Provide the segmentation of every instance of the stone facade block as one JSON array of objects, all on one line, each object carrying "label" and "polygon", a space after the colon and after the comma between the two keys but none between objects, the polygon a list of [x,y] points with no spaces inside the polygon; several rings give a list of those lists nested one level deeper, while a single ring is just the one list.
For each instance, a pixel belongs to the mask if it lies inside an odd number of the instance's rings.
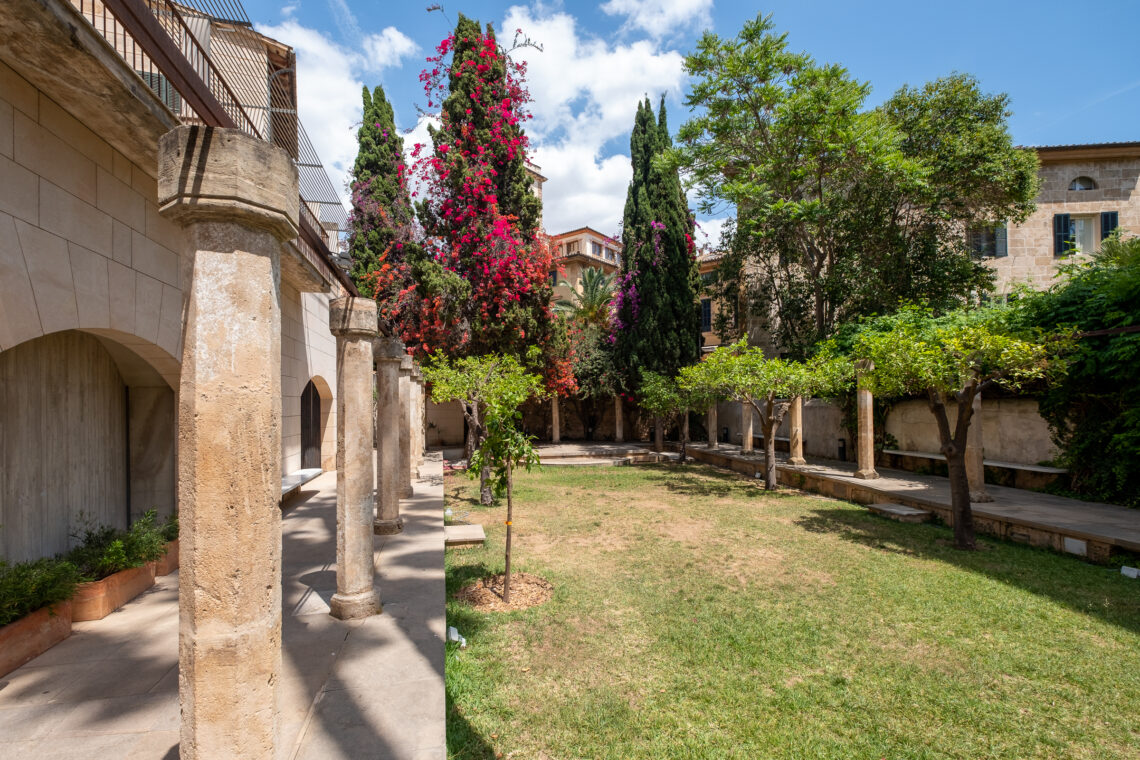
[{"label": "stone facade block", "polygon": [[110,328],[108,260],[101,255],[73,243],[68,243],[70,266],[77,305],[79,326],[87,328]]},{"label": "stone facade block", "polygon": [[40,225],[45,229],[67,240],[74,241],[106,256],[111,256],[113,248],[112,219],[93,205],[86,202],[41,177],[40,182]]},{"label": "stone facade block", "polygon": [[0,176],[4,177],[0,185],[0,212],[11,214],[17,218],[36,224],[39,220],[39,179],[34,173],[7,158],[0,156]]},{"label": "stone facade block", "polygon": [[15,109],[6,101],[0,98],[0,155],[9,159],[13,159],[14,121]]},{"label": "stone facade block", "polygon": [[129,184],[124,183],[118,179],[108,170],[99,167],[96,173],[97,207],[110,215],[115,219],[128,225],[135,230],[144,232],[146,227],[146,206],[144,198],[131,188]]},{"label": "stone facade block", "polygon": [[75,328],[79,326],[77,307],[66,240],[22,221],[16,221],[16,229],[35,296],[42,326],[45,333]]},{"label": "stone facade block", "polygon": [[97,196],[96,163],[23,114],[17,114],[15,120],[14,155],[16,161],[25,167],[87,203],[94,206]]},{"label": "stone facade block", "polygon": [[38,336],[43,332],[23,254],[17,235],[15,221],[10,215],[0,213],[0,350],[5,350],[25,341]]}]

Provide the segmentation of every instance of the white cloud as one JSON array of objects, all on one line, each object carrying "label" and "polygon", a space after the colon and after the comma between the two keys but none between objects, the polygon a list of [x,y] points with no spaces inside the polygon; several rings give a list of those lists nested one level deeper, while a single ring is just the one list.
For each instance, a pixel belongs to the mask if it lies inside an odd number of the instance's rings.
[{"label": "white cloud", "polygon": [[713,0],[609,0],[599,7],[606,14],[627,17],[623,27],[630,29],[639,29],[658,39],[665,37],[682,30],[688,32],[695,25],[702,29],[708,28],[711,24],[710,11],[713,5]]},{"label": "white cloud", "polygon": [[418,47],[414,41],[394,27],[389,26],[378,34],[371,34],[366,36],[363,41],[366,61],[365,65],[372,71],[379,71],[385,67],[400,66],[404,58],[412,56],[418,51]]},{"label": "white cloud", "polygon": [[729,217],[702,220],[698,220],[695,239],[698,248],[702,248],[707,247],[715,249],[719,246],[722,231]]},{"label": "white cloud", "polygon": [[631,169],[627,152],[603,157],[603,148],[607,142],[630,132],[638,103],[648,94],[655,106],[660,94],[679,95],[684,79],[682,55],[674,50],[664,50],[646,39],[617,46],[579,32],[575,17],[538,6],[531,8],[517,6],[510,8],[501,28],[508,31],[518,28],[545,48],[541,51],[523,47],[513,55],[527,62],[527,85],[535,101],[530,105],[535,119],[526,126],[532,141],[532,159],[549,179],[544,188],[544,220],[547,231],[558,232],[588,225],[608,234],[615,233],[621,218]]}]

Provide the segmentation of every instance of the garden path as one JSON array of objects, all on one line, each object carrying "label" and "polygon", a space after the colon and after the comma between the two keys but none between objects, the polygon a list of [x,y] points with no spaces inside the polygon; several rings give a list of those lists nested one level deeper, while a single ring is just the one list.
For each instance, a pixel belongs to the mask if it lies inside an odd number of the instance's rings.
[{"label": "garden path", "polygon": [[[420,760],[445,759],[443,513],[442,461],[437,453],[422,466],[413,497],[400,503],[406,523],[403,534],[374,538],[383,613],[360,621],[341,622],[328,615],[328,600],[335,591],[336,473],[328,472],[311,482],[285,504],[283,524],[283,664],[280,701],[278,756],[284,760],[339,758],[394,758]],[[177,650],[178,632],[178,573],[160,579],[152,589],[103,620],[75,624],[72,637],[0,680],[0,757],[34,757],[40,760],[87,758],[169,760],[177,758],[179,719]]]}]

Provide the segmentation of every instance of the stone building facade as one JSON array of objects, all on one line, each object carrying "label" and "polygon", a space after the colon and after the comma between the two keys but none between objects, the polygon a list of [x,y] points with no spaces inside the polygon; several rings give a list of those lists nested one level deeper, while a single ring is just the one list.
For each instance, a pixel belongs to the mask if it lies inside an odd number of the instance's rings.
[{"label": "stone building facade", "polygon": [[[31,3],[20,0],[0,17],[0,527],[0,558],[15,562],[65,551],[71,536],[89,522],[121,527],[152,507],[165,516],[176,508],[176,398],[179,385],[189,272],[186,232],[159,212],[157,179],[159,137],[186,119],[182,101],[171,104],[107,45],[107,41],[67,2]],[[323,469],[335,469],[336,347],[329,329],[329,300],[342,292],[336,279],[295,250],[291,261],[283,261],[281,283],[281,470],[286,475],[302,468],[304,447]],[[287,59],[278,43],[262,38],[271,54]]]},{"label": "stone building facade", "polygon": [[554,288],[553,301],[570,300],[573,291],[582,291],[581,277],[586,269],[593,268],[612,275],[620,270],[621,264],[622,247],[620,243],[589,226],[550,236],[550,247],[555,268],[551,272],[551,278]]},{"label": "stone building facade", "polygon": [[1078,250],[1088,253],[1097,248],[1102,237],[1118,225],[1128,235],[1140,234],[1140,142],[1038,147],[1041,185],[1036,201],[1037,210],[1023,224],[1002,226],[993,239],[971,240],[976,250],[995,272],[998,293],[1005,294],[1019,284],[1027,284],[1036,290],[1050,286],[1058,265],[1066,254]]}]

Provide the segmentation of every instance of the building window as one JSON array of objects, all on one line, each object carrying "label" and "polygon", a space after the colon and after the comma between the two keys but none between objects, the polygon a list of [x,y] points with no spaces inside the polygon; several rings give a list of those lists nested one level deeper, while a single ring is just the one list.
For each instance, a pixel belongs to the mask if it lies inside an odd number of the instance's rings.
[{"label": "building window", "polygon": [[1069,190],[1074,191],[1080,191],[1093,190],[1097,189],[1096,182],[1091,177],[1085,176],[1080,176],[1070,181]]},{"label": "building window", "polygon": [[566,246],[567,254],[573,254],[579,252],[579,241],[575,240],[567,243]]},{"label": "building window", "polygon": [[558,277],[557,270],[550,270],[550,280],[552,286],[557,286],[558,282]]},{"label": "building window", "polygon": [[1109,211],[1098,214],[1086,215],[1054,214],[1054,255],[1059,256],[1077,253],[1091,253],[1097,249],[1099,241],[1105,239],[1118,227],[1119,217],[1117,211]]},{"label": "building window", "polygon": [[971,228],[967,236],[971,254],[978,258],[984,258],[1003,257],[1008,255],[1007,228],[1005,223],[995,227]]},{"label": "building window", "polygon": [[701,299],[700,303],[701,309],[701,328],[702,332],[707,332],[712,330],[712,323],[711,299]]},{"label": "building window", "polygon": [[598,243],[590,240],[590,252],[594,257],[601,258],[602,256],[602,246]]}]

